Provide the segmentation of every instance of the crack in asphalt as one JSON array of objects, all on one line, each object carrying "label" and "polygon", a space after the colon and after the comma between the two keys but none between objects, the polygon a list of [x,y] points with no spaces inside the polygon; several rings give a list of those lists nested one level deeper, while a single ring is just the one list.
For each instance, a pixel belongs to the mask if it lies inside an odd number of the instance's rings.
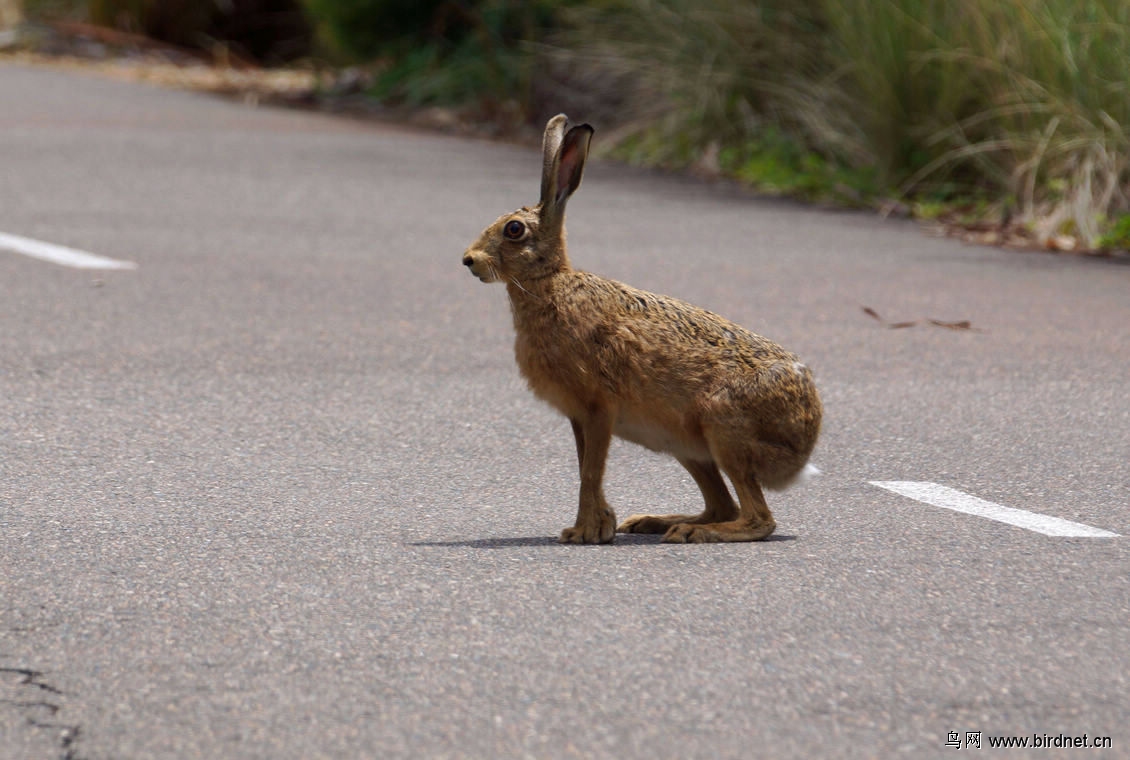
[{"label": "crack in asphalt", "polygon": [[16,688],[35,689],[40,699],[0,699],[0,704],[13,708],[21,714],[27,724],[37,729],[58,731],[59,756],[60,760],[82,760],[76,744],[82,732],[79,725],[45,719],[44,712],[50,718],[54,718],[64,709],[62,704],[40,695],[46,694],[55,697],[66,697],[65,692],[45,680],[45,672],[28,668],[0,666],[0,676],[8,675],[17,677],[15,684]]},{"label": "crack in asphalt", "polygon": [[59,689],[41,680],[45,674],[40,671],[24,668],[0,667],[0,673],[20,676],[22,680],[18,682],[18,685],[32,686],[56,695],[63,695],[64,693]]}]

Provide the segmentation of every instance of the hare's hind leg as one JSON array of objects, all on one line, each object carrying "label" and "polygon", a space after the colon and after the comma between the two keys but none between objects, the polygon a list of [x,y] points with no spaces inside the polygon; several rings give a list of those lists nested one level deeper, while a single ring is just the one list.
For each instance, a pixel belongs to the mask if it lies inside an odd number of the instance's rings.
[{"label": "hare's hind leg", "polygon": [[705,502],[704,512],[698,516],[686,515],[632,515],[617,527],[617,531],[623,533],[665,534],[673,525],[716,523],[733,520],[739,516],[739,510],[728,489],[716,464],[712,461],[701,461],[679,458],[680,462],[692,476],[702,492]]},{"label": "hare's hind leg", "polygon": [[683,523],[672,526],[665,534],[662,541],[672,543],[745,542],[761,540],[772,534],[776,526],[757,479],[751,467],[739,465],[735,462],[723,461],[722,465],[733,484],[740,504],[740,512],[735,519],[706,523]]}]

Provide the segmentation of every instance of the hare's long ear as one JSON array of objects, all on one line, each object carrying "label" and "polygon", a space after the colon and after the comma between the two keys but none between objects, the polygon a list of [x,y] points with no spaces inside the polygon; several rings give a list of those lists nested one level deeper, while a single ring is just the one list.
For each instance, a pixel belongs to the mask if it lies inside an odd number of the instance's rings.
[{"label": "hare's long ear", "polygon": [[594,130],[587,124],[575,126],[562,135],[567,119],[563,114],[552,118],[547,125],[543,145],[544,158],[540,210],[543,224],[557,224],[563,219],[566,202],[580,184],[591,138]]},{"label": "hare's long ear", "polygon": [[566,115],[562,113],[553,117],[547,122],[543,138],[543,164],[540,202],[543,206],[551,199],[554,194],[553,188],[556,182],[558,155],[563,140],[568,119]]}]

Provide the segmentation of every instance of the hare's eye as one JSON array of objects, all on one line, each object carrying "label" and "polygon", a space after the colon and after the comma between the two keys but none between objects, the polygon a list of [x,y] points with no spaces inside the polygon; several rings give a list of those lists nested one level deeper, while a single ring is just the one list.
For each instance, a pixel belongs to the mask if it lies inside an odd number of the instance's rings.
[{"label": "hare's eye", "polygon": [[515,220],[511,220],[504,226],[504,236],[509,239],[514,240],[521,238],[525,231],[525,226],[521,221]]}]

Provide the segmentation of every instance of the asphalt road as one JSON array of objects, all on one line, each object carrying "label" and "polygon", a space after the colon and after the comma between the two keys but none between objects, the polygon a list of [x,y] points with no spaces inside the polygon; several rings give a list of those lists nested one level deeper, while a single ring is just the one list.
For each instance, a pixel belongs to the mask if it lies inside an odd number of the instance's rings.
[{"label": "asphalt road", "polygon": [[[79,270],[0,250],[0,758],[764,758],[952,756],[948,732],[990,736],[1111,737],[1102,757],[1130,757],[1130,516],[1130,266],[1116,262],[978,248],[926,236],[912,224],[758,199],[707,184],[594,162],[569,209],[571,254],[576,266],[698,303],[782,342],[815,369],[827,412],[814,461],[825,473],[807,486],[770,496],[779,530],[770,542],[736,545],[662,545],[652,536],[621,537],[610,547],[563,547],[553,539],[575,516],[576,474],[570,426],[528,395],[513,363],[505,290],[477,282],[460,263],[464,248],[497,214],[537,200],[538,152],[5,64],[0,65],[0,230],[135,263],[134,271]],[[694,483],[674,461],[614,443],[606,489],[617,514],[696,509]],[[1122,534],[1111,538],[1064,538],[928,505],[868,484],[896,480],[936,483],[993,502]],[[865,305],[889,320],[970,320],[977,332],[926,325],[889,330],[862,312]]]}]

